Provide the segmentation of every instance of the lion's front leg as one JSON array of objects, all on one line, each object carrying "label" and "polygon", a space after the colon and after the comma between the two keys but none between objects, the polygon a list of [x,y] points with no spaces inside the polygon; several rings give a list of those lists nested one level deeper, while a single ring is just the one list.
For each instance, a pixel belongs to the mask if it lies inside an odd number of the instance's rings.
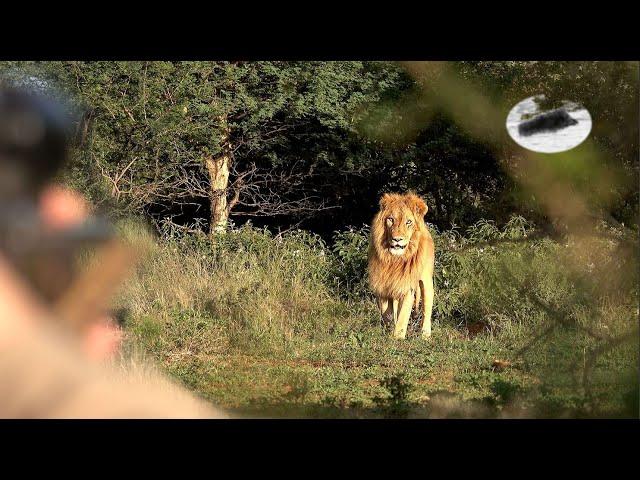
[{"label": "lion's front leg", "polygon": [[394,328],[398,321],[399,309],[399,301],[396,297],[391,299],[392,311],[392,317]]},{"label": "lion's front leg", "polygon": [[394,299],[394,307],[399,303],[399,311],[396,315],[397,308],[394,308],[394,315],[398,317],[395,319],[394,338],[405,339],[409,320],[413,306],[414,300],[414,293],[411,289],[398,303],[398,301]]},{"label": "lion's front leg", "polygon": [[389,300],[386,298],[380,296],[376,296],[377,305],[379,309],[381,316],[384,317],[387,311],[389,304]]},{"label": "lion's front leg", "polygon": [[392,316],[391,307],[389,299],[384,297],[376,296],[376,300],[379,311],[383,322],[388,322],[390,316]]}]

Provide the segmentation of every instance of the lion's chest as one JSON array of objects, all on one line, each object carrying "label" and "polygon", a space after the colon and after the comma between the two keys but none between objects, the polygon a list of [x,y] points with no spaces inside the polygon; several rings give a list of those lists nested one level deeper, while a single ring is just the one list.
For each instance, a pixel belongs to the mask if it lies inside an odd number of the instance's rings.
[{"label": "lion's chest", "polygon": [[369,276],[371,287],[375,294],[382,297],[391,298],[400,298],[408,293],[411,289],[415,289],[421,276],[421,267],[418,256],[412,257],[414,258],[382,261],[378,258],[372,258],[369,265]]}]

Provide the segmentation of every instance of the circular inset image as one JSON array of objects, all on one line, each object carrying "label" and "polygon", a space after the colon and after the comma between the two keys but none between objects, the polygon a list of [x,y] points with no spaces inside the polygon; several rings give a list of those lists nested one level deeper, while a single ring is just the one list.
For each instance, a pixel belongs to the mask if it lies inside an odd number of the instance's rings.
[{"label": "circular inset image", "polygon": [[523,147],[533,151],[544,153],[553,153],[562,152],[574,148],[587,138],[592,128],[592,121],[589,112],[580,104],[566,100],[560,107],[553,109],[545,109],[541,107],[545,99],[544,95],[537,95],[521,101],[512,108],[507,118],[506,125],[507,130],[514,141]]}]

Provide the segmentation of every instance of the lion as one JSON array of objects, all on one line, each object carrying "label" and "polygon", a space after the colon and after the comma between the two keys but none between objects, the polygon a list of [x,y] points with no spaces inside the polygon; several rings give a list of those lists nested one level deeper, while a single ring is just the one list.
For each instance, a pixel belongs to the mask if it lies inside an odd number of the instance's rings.
[{"label": "lion", "polygon": [[433,303],[434,241],[424,221],[428,208],[424,200],[414,193],[410,192],[405,194],[384,194],[380,200],[380,209],[373,220],[371,229],[368,262],[369,283],[375,295],[383,319],[391,314],[394,322],[394,338],[405,339],[409,319],[413,308],[417,309],[422,305],[423,322],[420,336],[426,339],[431,336],[431,319]]}]

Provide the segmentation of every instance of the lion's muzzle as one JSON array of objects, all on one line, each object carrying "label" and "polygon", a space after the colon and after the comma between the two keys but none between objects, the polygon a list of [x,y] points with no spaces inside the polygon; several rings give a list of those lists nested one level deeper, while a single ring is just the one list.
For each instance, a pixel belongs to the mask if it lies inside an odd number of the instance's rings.
[{"label": "lion's muzzle", "polygon": [[404,252],[408,243],[402,239],[397,239],[393,238],[395,239],[390,240],[388,249],[391,254],[394,255],[402,255]]}]

